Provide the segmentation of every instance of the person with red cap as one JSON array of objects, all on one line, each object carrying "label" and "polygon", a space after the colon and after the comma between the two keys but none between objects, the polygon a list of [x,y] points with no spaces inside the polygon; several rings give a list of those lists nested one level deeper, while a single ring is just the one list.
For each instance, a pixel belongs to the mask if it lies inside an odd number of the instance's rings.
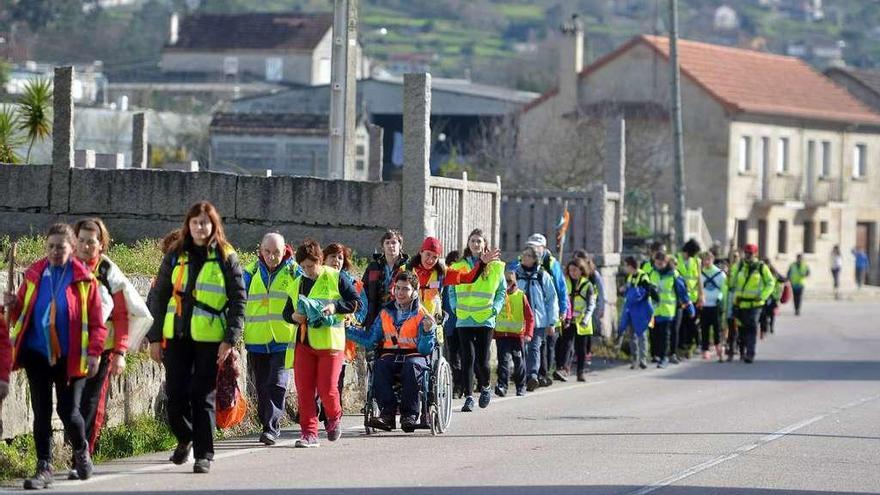
[{"label": "person with red cap", "polygon": [[758,246],[754,244],[746,244],[743,248],[744,258],[731,268],[728,289],[733,307],[733,315],[736,321],[735,329],[730,332],[728,340],[728,362],[733,360],[733,345],[739,343],[741,359],[746,363],[750,363],[754,361],[759,318],[766,301],[772,294],[776,285],[776,280],[769,267],[757,257]]},{"label": "person with red cap", "polygon": [[[429,236],[425,238],[419,253],[406,264],[406,269],[416,273],[420,281],[419,296],[422,304],[431,316],[438,317],[442,315],[441,294],[443,287],[472,283],[482,272],[486,264],[499,258],[500,252],[497,248],[484,253],[473,267],[467,270],[446,267],[441,257],[443,252],[441,242],[438,238]],[[437,317],[437,321],[443,320]]]}]

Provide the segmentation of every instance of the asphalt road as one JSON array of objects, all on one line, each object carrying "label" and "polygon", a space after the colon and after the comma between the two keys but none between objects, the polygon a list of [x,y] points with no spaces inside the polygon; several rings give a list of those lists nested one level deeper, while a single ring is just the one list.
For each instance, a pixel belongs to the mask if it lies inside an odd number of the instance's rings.
[{"label": "asphalt road", "polygon": [[285,432],[285,440],[273,448],[259,447],[253,438],[222,442],[211,475],[193,475],[190,466],[173,466],[167,462],[167,453],[98,466],[96,477],[86,482],[59,481],[54,490],[111,493],[164,493],[180,491],[220,494],[230,493],[449,494],[500,495],[542,493],[569,494],[788,494],[880,493],[880,306],[869,303],[807,301],[802,317],[790,316],[790,306],[778,320],[776,335],[760,343],[755,364],[690,361],[664,370],[630,371],[627,366],[612,367],[591,373],[588,384],[558,384],[521,398],[494,399],[489,408],[467,414],[456,412],[447,435],[387,433],[369,437],[361,435],[360,417],[345,418],[349,429],[340,441],[331,444],[323,438],[319,450],[292,449],[295,432]]}]

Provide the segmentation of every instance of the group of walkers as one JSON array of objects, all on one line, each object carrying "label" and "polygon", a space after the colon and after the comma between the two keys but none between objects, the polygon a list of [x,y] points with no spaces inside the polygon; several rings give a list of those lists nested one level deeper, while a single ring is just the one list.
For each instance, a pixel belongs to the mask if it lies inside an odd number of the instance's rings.
[{"label": "group of walkers", "polygon": [[[165,367],[168,423],[178,443],[169,460],[180,465],[194,459],[193,472],[209,473],[213,459],[218,370],[238,365],[238,345],[243,342],[263,433],[258,440],[269,447],[279,440],[291,373],[295,384],[300,432],[295,448],[317,448],[320,421],[330,443],[341,438],[341,398],[346,367],[364,349],[374,356],[372,386],[380,411],[369,426],[388,431],[398,428],[411,433],[419,422],[419,391],[431,357],[439,348],[453,369],[454,397],[463,398],[462,412],[489,407],[493,396],[506,397],[511,383],[516,396],[574,377],[584,382],[592,364],[592,334],[601,334],[607,288],[591,254],[576,250],[564,265],[550,253],[544,234],[532,234],[517,259],[505,263],[480,229],[471,232],[462,251],[445,252],[438,238],[427,237],[413,258],[404,254],[404,238],[394,229],[382,235],[381,248],[358,279],[352,271],[351,249],[335,242],[324,247],[311,238],[291,248],[280,233],[268,232],[261,241],[257,259],[244,267],[226,237],[220,213],[204,200],[190,207],[181,226],[161,240],[164,256],[145,303],[107,255],[110,235],[100,218],[51,226],[46,236],[47,256],[30,266],[17,293],[4,295],[10,329],[0,317],[0,354],[0,398],[8,391],[9,369],[24,369],[30,386],[38,464],[35,475],[23,483],[29,489],[50,487],[53,479],[51,445],[52,390],[54,385],[57,410],[74,453],[69,478],[88,480],[93,470],[91,457],[104,422],[109,377],[123,372],[126,352],[145,337],[151,358]],[[713,347],[720,361],[738,353],[746,363],[753,362],[758,333],[772,332],[775,306],[783,302],[786,282],[791,285],[797,313],[809,270],[799,257],[784,277],[749,244],[726,261],[690,240],[674,257],[656,243],[643,264],[628,256],[619,331],[629,336],[633,368],[647,368],[648,355],[661,369],[690,356],[696,345],[709,360]],[[498,363],[493,391],[490,364],[491,343],[495,341]]]}]

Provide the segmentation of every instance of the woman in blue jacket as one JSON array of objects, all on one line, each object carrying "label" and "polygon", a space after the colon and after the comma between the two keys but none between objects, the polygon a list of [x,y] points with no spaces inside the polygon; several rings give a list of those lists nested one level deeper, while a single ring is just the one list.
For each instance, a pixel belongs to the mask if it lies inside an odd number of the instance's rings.
[{"label": "woman in blue jacket", "polygon": [[516,268],[517,285],[525,293],[533,312],[535,329],[533,336],[527,347],[527,391],[534,391],[539,385],[538,376],[541,363],[541,345],[546,336],[548,329],[553,328],[559,321],[559,308],[556,290],[552,277],[545,271],[540,269],[536,250],[532,247],[527,247],[522,251],[520,263]]},{"label": "woman in blue jacket", "polygon": [[634,370],[637,366],[643,369],[647,368],[647,332],[653,325],[654,321],[653,317],[654,311],[651,301],[651,292],[656,292],[647,275],[638,266],[636,259],[631,256],[626,258],[624,262],[626,274],[625,297],[624,307],[620,317],[619,331],[621,339],[631,327],[632,331],[630,346],[632,363],[630,368]]}]

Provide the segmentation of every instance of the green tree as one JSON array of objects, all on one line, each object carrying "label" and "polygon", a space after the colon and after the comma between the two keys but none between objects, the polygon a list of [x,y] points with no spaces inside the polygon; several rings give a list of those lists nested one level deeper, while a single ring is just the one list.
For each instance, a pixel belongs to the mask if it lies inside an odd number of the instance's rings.
[{"label": "green tree", "polygon": [[8,63],[4,61],[0,60],[0,95],[5,94],[5,86],[9,79],[10,68]]},{"label": "green tree", "polygon": [[0,163],[15,164],[20,163],[20,158],[15,151],[15,148],[23,142],[18,134],[18,116],[14,106],[7,106],[4,108],[0,108]]},{"label": "green tree", "polygon": [[29,143],[25,162],[29,164],[32,148],[36,141],[45,139],[51,135],[52,127],[52,117],[51,112],[53,96],[53,91],[50,81],[46,79],[36,79],[27,83],[22,96],[19,102],[20,106],[19,110],[20,116],[19,128],[26,132]]}]

